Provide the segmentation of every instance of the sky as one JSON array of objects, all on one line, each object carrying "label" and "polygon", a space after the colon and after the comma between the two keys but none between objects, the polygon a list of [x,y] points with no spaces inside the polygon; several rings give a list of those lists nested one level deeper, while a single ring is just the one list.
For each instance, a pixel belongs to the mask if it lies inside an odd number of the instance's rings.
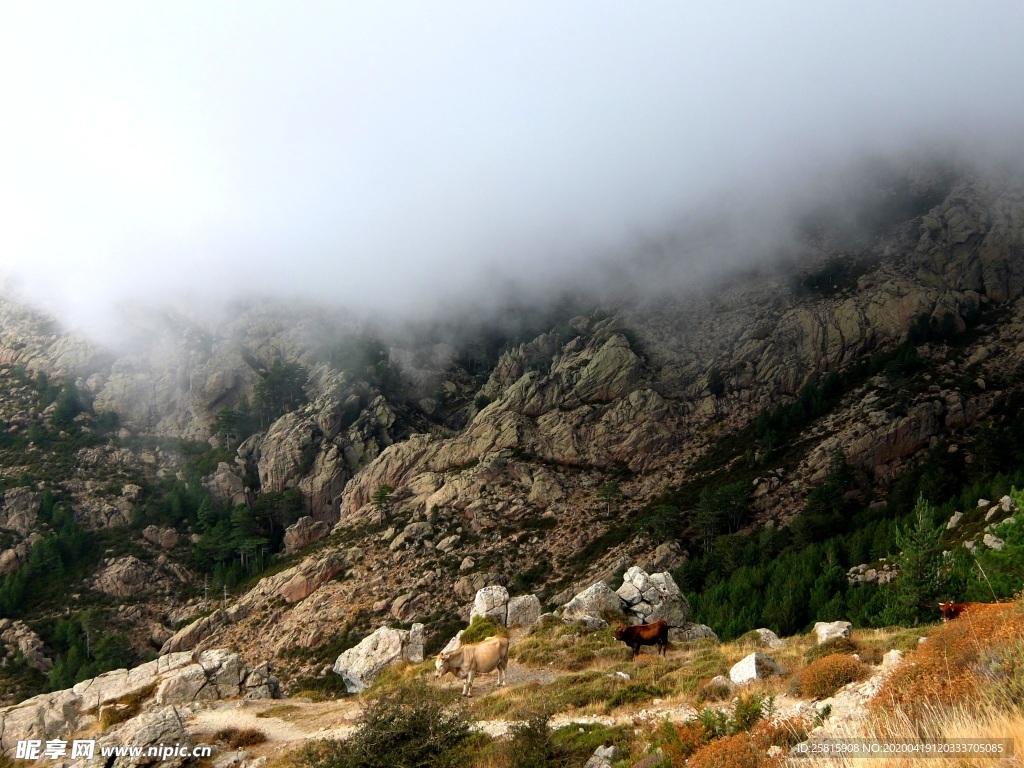
[{"label": "sky", "polygon": [[[512,285],[528,292],[590,280],[610,261],[626,265],[636,245],[728,207],[759,209],[783,231],[786,212],[813,197],[816,186],[867,154],[897,155],[927,146],[1014,146],[1024,124],[1024,3],[1014,2],[643,2],[260,2],[97,2],[4,3],[0,8],[0,273],[5,286],[44,304],[74,326],[97,326],[122,304],[207,306],[253,294],[403,316],[473,300],[486,303]],[[673,257],[700,276],[744,257],[687,250],[685,232]]]}]

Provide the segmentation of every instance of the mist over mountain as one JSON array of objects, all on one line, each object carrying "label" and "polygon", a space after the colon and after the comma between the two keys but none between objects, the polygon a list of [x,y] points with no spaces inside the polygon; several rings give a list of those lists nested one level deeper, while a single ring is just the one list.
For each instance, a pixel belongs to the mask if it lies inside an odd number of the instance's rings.
[{"label": "mist over mountain", "polygon": [[8,74],[0,88],[9,118],[0,130],[2,265],[13,284],[72,323],[110,331],[125,322],[109,316],[118,304],[210,308],[233,298],[263,296],[404,318],[475,302],[492,304],[513,288],[532,295],[578,286],[603,292],[629,281],[638,287],[691,286],[727,270],[772,259],[800,243],[799,218],[822,196],[839,197],[865,157],[899,165],[928,153],[976,162],[1014,147],[1022,126],[1018,4],[940,2],[927,12],[872,2],[852,8],[786,10],[755,2],[740,9],[693,9],[657,2],[636,13],[609,5],[531,3],[471,9],[455,4],[375,10],[324,7],[233,9],[184,4],[170,10],[115,4],[87,12],[70,3],[57,15],[26,8],[4,10],[0,63]]}]

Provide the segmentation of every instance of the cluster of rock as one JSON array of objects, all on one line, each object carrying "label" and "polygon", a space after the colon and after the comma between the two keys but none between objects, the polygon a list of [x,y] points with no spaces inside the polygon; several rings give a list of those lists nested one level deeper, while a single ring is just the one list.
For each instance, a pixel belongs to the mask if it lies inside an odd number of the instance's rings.
[{"label": "cluster of rock", "polygon": [[481,589],[476,593],[470,613],[470,620],[477,616],[491,617],[498,623],[509,628],[532,625],[541,617],[542,607],[539,598],[533,594],[511,597],[504,586],[489,586]]},{"label": "cluster of rock", "polygon": [[[736,663],[730,670],[728,680],[722,676],[711,681],[710,685],[719,685],[729,688],[772,676],[786,674],[786,670],[770,656],[762,652],[753,652]],[[817,622],[813,629],[819,645],[834,639],[851,636],[852,623],[844,621]],[[769,629],[763,628],[754,631],[767,648],[782,648],[786,643]]]},{"label": "cluster of rock", "polygon": [[[109,709],[118,710],[138,706],[141,699],[143,708],[151,709],[155,706],[239,697],[252,698],[273,698],[280,695],[279,685],[266,663],[253,667],[242,661],[238,655],[225,649],[214,649],[194,655],[187,652],[167,655],[132,669],[115,670],[76,684],[73,688],[40,695],[15,705],[0,709],[0,751],[11,756],[19,739],[66,739],[71,733],[91,727]],[[144,728],[149,721],[141,717],[135,719],[133,728]]]},{"label": "cluster of rock", "polygon": [[[1015,515],[1020,511],[1009,495],[1003,497],[995,504],[985,499],[979,499],[977,509],[985,511],[984,521],[989,524],[981,534],[981,544],[990,549],[1001,551],[1005,545],[1005,540],[996,535],[996,528],[1011,525],[1016,521]],[[947,524],[947,529],[955,529],[960,522],[960,514],[958,511]],[[978,544],[978,536],[972,540],[964,541],[964,547],[973,552]]]},{"label": "cluster of rock", "polygon": [[706,626],[689,623],[687,619],[690,609],[689,603],[668,572],[648,574],[637,565],[625,571],[623,583],[615,592],[603,581],[597,582],[573,597],[555,612],[563,619],[589,629],[599,629],[609,626],[604,616],[615,619],[622,617],[629,624],[650,623],[664,619],[671,627],[670,637],[674,640],[718,639],[714,632]]},{"label": "cluster of rock", "polygon": [[21,657],[28,666],[44,674],[48,674],[53,667],[53,661],[45,655],[43,640],[25,624],[21,621],[14,621],[5,618],[0,620],[0,639],[5,647],[4,656],[0,662],[0,666],[6,666],[13,662],[17,657]]},{"label": "cluster of rock", "polygon": [[847,573],[847,579],[850,584],[870,583],[882,585],[887,584],[895,579],[899,572],[898,567],[894,564],[884,562],[886,558],[881,558],[878,567],[872,567],[868,564],[860,564],[849,569]]}]

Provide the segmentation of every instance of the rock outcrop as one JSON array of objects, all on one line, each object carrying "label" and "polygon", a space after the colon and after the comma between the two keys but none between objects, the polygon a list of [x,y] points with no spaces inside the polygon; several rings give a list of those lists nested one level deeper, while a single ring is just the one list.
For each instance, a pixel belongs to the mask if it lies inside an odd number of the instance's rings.
[{"label": "rock outcrop", "polygon": [[335,662],[332,672],[342,676],[348,693],[359,693],[372,683],[384,668],[401,662],[418,663],[423,661],[424,628],[422,624],[414,624],[410,630],[400,630],[387,627],[381,627],[365,638],[357,645],[342,653]]},{"label": "rock outcrop", "polygon": [[284,555],[291,555],[327,536],[330,532],[330,527],[322,521],[318,521],[309,516],[304,516],[291,526],[287,528],[284,537]]},{"label": "rock outcrop", "polygon": [[623,584],[616,592],[623,602],[625,612],[637,623],[650,623],[664,619],[672,627],[681,627],[686,624],[690,606],[669,573],[663,572],[649,575],[637,566],[632,566],[623,576]]},{"label": "rock outcrop", "polygon": [[[17,742],[28,738],[43,739],[66,739],[71,733],[96,724],[95,714],[107,706],[130,706],[146,708],[154,704],[180,704],[192,701],[235,697],[268,698],[279,695],[278,683],[265,665],[252,668],[233,653],[224,649],[217,649],[194,655],[188,652],[171,654],[131,669],[115,670],[76,684],[73,688],[37,696],[19,704],[0,709],[0,749],[4,754],[13,755]],[[150,723],[163,722],[162,710],[154,710],[147,715],[132,719],[119,734],[138,734],[138,738],[148,738]]]},{"label": "rock outcrop", "polygon": [[111,562],[97,576],[94,582],[95,589],[106,594],[116,597],[131,597],[139,595],[149,587],[153,580],[153,572],[151,568],[134,556],[129,555]]},{"label": "rock outcrop", "polygon": [[0,619],[0,639],[6,647],[4,658],[10,660],[19,655],[32,668],[44,674],[49,673],[53,666],[53,661],[45,655],[45,648],[42,639],[25,624],[21,621],[6,619]]}]

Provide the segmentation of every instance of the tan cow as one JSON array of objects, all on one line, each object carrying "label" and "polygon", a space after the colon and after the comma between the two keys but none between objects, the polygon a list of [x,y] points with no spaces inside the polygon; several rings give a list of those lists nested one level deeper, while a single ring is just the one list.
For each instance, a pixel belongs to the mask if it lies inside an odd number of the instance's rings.
[{"label": "tan cow", "polygon": [[462,695],[466,697],[472,697],[472,686],[475,675],[498,670],[498,686],[504,686],[508,657],[509,640],[505,636],[493,636],[476,644],[464,645],[454,651],[438,654],[435,665],[435,679],[449,672],[461,679],[465,679]]}]

